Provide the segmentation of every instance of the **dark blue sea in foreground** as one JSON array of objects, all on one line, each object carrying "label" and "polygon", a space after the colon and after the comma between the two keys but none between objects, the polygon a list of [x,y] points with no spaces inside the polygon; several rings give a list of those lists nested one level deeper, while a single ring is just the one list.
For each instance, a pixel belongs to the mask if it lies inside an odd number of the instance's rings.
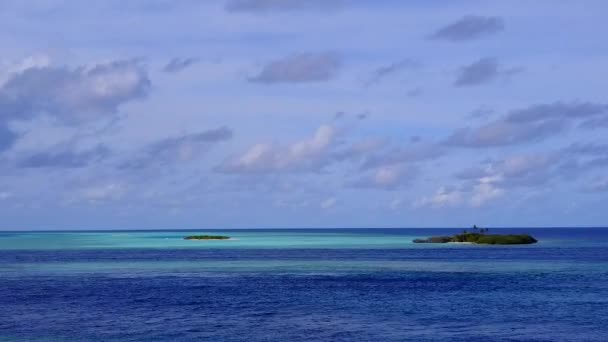
[{"label": "dark blue sea in foreground", "polygon": [[194,232],[157,231],[141,232],[0,232],[0,341],[470,341],[608,341],[608,229],[538,229],[494,230],[495,233],[519,232],[530,233],[540,240],[539,244],[525,246],[429,245],[411,244],[413,238],[455,233],[459,230],[436,229],[239,230],[196,231],[202,233],[229,235],[234,239],[227,241],[186,241],[181,238]]}]

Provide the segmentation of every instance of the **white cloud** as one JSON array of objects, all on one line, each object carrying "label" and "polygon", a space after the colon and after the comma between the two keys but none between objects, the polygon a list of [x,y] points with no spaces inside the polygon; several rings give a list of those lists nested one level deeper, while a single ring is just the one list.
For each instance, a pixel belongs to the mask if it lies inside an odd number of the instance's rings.
[{"label": "white cloud", "polygon": [[336,76],[337,72],[341,65],[341,60],[337,55],[330,53],[303,53],[285,57],[271,62],[266,65],[257,76],[250,78],[250,81],[262,83],[292,83],[315,82],[327,81]]},{"label": "white cloud", "polygon": [[389,190],[396,189],[409,183],[416,175],[416,170],[414,167],[403,164],[385,164],[375,168],[366,175],[357,180],[351,184],[355,187],[385,189]]},{"label": "white cloud", "polygon": [[26,70],[32,68],[41,68],[48,67],[51,63],[50,57],[43,55],[32,55],[17,61],[0,61],[0,86],[4,84],[9,78]]},{"label": "white cloud", "polygon": [[[468,168],[457,174],[459,179],[474,180],[480,183],[490,183],[502,186],[535,186],[546,183],[553,177],[557,175],[567,159],[555,153],[532,153],[530,154],[508,156],[503,159],[490,162],[482,168],[478,167]],[[567,168],[561,171],[569,171]]]},{"label": "white cloud", "polygon": [[329,152],[331,145],[335,138],[336,134],[335,129],[331,126],[327,125],[323,125],[318,128],[313,136],[307,139],[295,142],[286,146],[276,144],[260,143],[254,145],[241,155],[225,160],[221,165],[217,167],[217,171],[231,173],[271,172],[288,171],[294,172],[301,171],[316,171],[328,163],[329,159]]},{"label": "white cloud", "polygon": [[81,66],[76,68],[43,66],[36,65],[12,74],[0,88],[0,108],[4,113],[4,120],[22,120],[43,114],[52,116],[67,124],[76,124],[95,120],[115,114],[121,105],[132,100],[146,96],[151,85],[144,67],[139,62],[132,60],[121,60],[90,66]]},{"label": "white cloud", "polygon": [[468,65],[461,67],[454,85],[459,87],[466,86],[471,86],[483,84],[502,78],[505,79],[522,72],[524,70],[520,67],[506,68],[502,67],[497,58],[489,57],[484,57]]},{"label": "white cloud", "polygon": [[174,164],[193,160],[217,143],[231,139],[233,135],[232,130],[225,126],[214,129],[208,130],[193,134],[188,134],[177,137],[172,137],[158,140],[146,146],[135,156],[120,165],[121,168],[128,169],[139,169],[155,165]]},{"label": "white cloud", "polygon": [[497,33],[503,30],[505,25],[502,18],[493,16],[486,16],[468,15],[448,25],[443,27],[434,33],[430,38],[433,39],[446,40],[455,42],[459,42],[477,39],[489,35]]},{"label": "white cloud", "polygon": [[172,73],[176,73],[181,71],[195,64],[200,62],[200,59],[195,57],[183,58],[176,57],[169,61],[162,70],[165,72]]},{"label": "white cloud", "polygon": [[455,207],[468,206],[476,208],[486,205],[490,201],[497,199],[504,195],[505,191],[495,184],[503,179],[498,175],[493,177],[484,177],[480,178],[470,191],[460,190],[459,189],[449,190],[445,188],[440,188],[434,195],[421,198],[414,202],[414,207],[429,207],[434,208]]},{"label": "white cloud", "polygon": [[524,176],[544,169],[552,165],[555,160],[550,156],[542,154],[529,154],[531,155],[512,156],[505,159],[499,167],[500,167],[499,171],[508,177]]},{"label": "white cloud", "polygon": [[398,167],[394,166],[384,166],[377,169],[373,178],[375,183],[381,185],[388,186],[396,184],[399,181],[401,172]]},{"label": "white cloud", "polygon": [[447,145],[475,148],[484,148],[538,142],[561,133],[582,120],[582,127],[589,128],[583,123],[608,117],[608,105],[603,103],[583,102],[576,102],[570,103],[556,102],[554,103],[532,105],[528,107],[511,111],[499,118],[474,128],[468,127],[457,129],[446,141]]}]

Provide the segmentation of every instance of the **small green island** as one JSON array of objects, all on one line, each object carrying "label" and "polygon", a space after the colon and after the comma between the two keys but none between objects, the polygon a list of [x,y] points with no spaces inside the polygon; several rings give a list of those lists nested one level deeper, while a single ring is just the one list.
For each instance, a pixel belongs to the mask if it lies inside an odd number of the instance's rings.
[{"label": "small green island", "polygon": [[414,239],[413,243],[460,243],[479,244],[502,245],[532,244],[538,242],[535,238],[527,234],[487,234],[488,230],[487,228],[478,228],[477,226],[473,226],[472,232],[465,230],[462,233],[451,236],[441,236],[431,237],[424,239]]},{"label": "small green island", "polygon": [[209,235],[193,235],[191,236],[187,236],[183,238],[186,240],[227,240],[231,238],[229,236]]}]

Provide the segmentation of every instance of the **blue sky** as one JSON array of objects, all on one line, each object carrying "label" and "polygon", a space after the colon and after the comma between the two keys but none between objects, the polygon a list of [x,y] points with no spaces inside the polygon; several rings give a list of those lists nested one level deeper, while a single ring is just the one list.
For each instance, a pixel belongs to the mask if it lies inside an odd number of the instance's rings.
[{"label": "blue sky", "polygon": [[607,225],[608,175],[608,43],[605,1],[509,1],[215,0],[85,1],[56,0],[4,1],[0,5],[2,54],[0,68],[0,230],[33,229],[319,227],[447,227],[477,224],[491,226],[603,226]]}]

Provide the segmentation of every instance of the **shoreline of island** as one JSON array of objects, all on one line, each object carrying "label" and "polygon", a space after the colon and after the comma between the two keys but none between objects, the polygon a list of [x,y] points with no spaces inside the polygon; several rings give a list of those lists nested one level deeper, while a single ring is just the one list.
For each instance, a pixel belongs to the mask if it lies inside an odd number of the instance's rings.
[{"label": "shoreline of island", "polygon": [[475,224],[471,231],[464,230],[462,233],[451,236],[434,236],[424,239],[414,239],[413,243],[444,243],[485,245],[510,245],[533,244],[538,242],[538,240],[528,234],[487,234],[489,230],[488,228],[478,228]]}]

